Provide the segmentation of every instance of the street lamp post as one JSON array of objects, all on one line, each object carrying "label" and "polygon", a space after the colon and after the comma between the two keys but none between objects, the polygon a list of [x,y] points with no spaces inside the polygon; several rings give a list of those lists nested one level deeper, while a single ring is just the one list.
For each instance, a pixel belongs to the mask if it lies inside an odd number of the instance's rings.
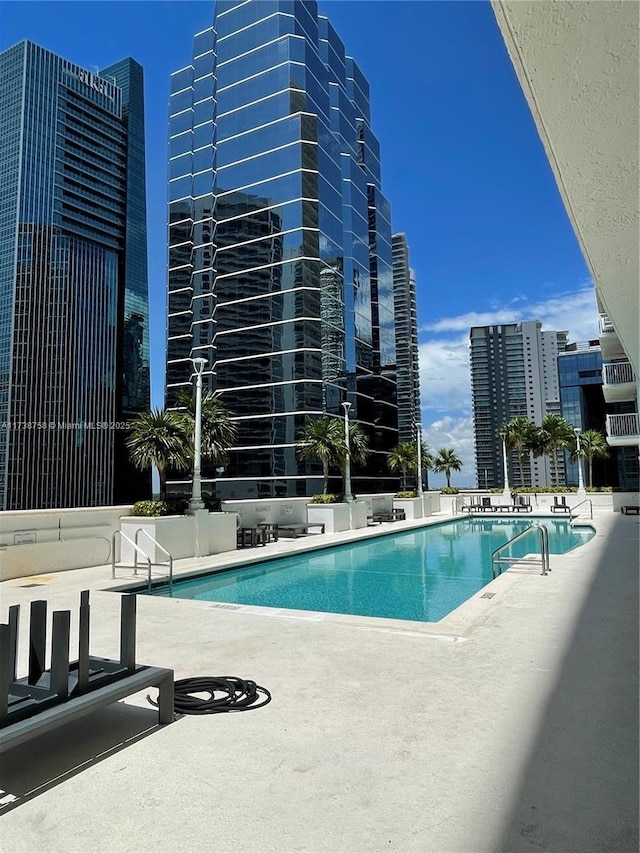
[{"label": "street lamp post", "polygon": [[574,433],[576,437],[576,451],[578,470],[578,495],[584,497],[585,493],[582,465],[582,458],[580,454],[580,437],[582,430],[578,427],[574,427]]},{"label": "street lamp post", "polygon": [[349,436],[349,411],[352,404],[349,402],[342,402],[342,406],[345,412],[345,439],[346,449],[345,466],[344,497],[346,502],[350,503],[353,499],[351,491],[350,449]]},{"label": "street lamp post", "polygon": [[422,423],[416,423],[417,435],[417,475],[418,473],[417,492],[418,496],[422,496],[423,492],[422,481]]},{"label": "street lamp post", "polygon": [[204,358],[199,357],[191,359],[196,376],[196,397],[194,443],[194,459],[192,489],[192,494],[189,504],[189,510],[192,512],[205,509],[201,493],[201,432],[202,410],[202,379],[204,368],[207,362]]},{"label": "street lamp post", "polygon": [[508,466],[507,453],[506,440],[504,436],[502,436],[503,463],[504,471],[504,482],[503,497],[510,500],[510,488],[508,478]]}]

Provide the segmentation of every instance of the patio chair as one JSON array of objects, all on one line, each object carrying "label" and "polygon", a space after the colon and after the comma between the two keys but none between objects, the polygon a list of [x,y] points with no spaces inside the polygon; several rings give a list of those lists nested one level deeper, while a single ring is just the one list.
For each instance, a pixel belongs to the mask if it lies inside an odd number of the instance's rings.
[{"label": "patio chair", "polygon": [[571,511],[570,507],[566,504],[566,496],[562,495],[554,495],[554,501],[551,507],[551,512],[561,512],[570,513]]}]

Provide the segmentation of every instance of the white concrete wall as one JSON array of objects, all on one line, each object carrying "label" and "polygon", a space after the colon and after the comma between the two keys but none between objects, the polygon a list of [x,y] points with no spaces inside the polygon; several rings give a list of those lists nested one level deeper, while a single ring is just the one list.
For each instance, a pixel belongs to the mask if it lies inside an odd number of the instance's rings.
[{"label": "white concrete wall", "polygon": [[[151,537],[175,559],[193,556],[195,544],[194,519],[190,516],[167,516],[163,517],[132,517],[121,521],[121,532],[131,540],[135,541],[136,530],[143,529],[148,535],[140,534],[138,538],[138,544],[141,550],[155,563],[167,562],[167,557],[162,550],[156,547],[148,536]],[[134,549],[125,539],[120,537],[120,552],[116,554],[118,561],[130,565],[134,563]],[[144,558],[139,555],[138,562],[141,566],[145,564]]]},{"label": "white concrete wall", "polygon": [[227,500],[222,502],[222,508],[223,512],[238,513],[241,519],[241,526],[251,527],[259,523],[284,524],[301,523],[307,522],[306,508],[311,498],[295,498],[255,500]]},{"label": "white concrete wall", "polygon": [[405,511],[405,516],[406,520],[415,520],[423,517],[423,502],[421,498],[416,497],[416,498],[403,499],[395,498],[393,500],[393,507],[396,509],[401,509]]},{"label": "white concrete wall", "polygon": [[367,508],[367,515],[370,516],[380,513],[390,513],[393,506],[393,493],[383,494],[371,494],[359,495],[359,500],[365,501]]},{"label": "white concrete wall", "polygon": [[[135,542],[135,532],[140,529],[146,530],[149,535],[139,534],[138,543],[142,551],[154,562],[166,562],[167,558],[161,549],[155,547],[149,536],[170,553],[174,560],[196,556],[196,539],[200,556],[206,556],[236,549],[236,513],[210,513],[205,510],[196,515],[158,517],[154,518],[138,517],[121,520],[121,532]],[[122,563],[132,564],[134,560],[134,550],[128,542],[121,540],[121,548],[120,559]],[[144,566],[144,558],[139,558],[138,563]]]},{"label": "white concrete wall", "polygon": [[119,527],[121,517],[131,513],[131,504],[115,507],[81,508],[0,512],[0,580],[106,564],[111,561],[111,541],[113,534]]},{"label": "white concrete wall", "polygon": [[108,538],[77,538],[67,541],[43,542],[32,544],[18,545],[0,549],[0,581],[24,577],[33,576],[99,565],[107,565],[110,561],[111,544]]},{"label": "white concrete wall", "polygon": [[0,549],[4,546],[50,542],[58,542],[74,539],[102,536],[109,539],[119,527],[121,517],[131,515],[131,505],[111,507],[17,511],[0,512]]},{"label": "white concrete wall", "polygon": [[307,518],[310,523],[325,523],[325,533],[334,533],[367,527],[367,502],[363,500],[357,500],[349,504],[345,503],[325,504],[309,504],[307,511]]},{"label": "white concrete wall", "polygon": [[441,511],[441,494],[438,490],[437,492],[423,492],[423,517],[427,517]]},{"label": "white concrete wall", "polygon": [[334,504],[309,504],[307,511],[307,518],[309,523],[324,523],[325,527],[325,533],[333,533],[350,530],[350,516],[348,503],[336,503]]}]

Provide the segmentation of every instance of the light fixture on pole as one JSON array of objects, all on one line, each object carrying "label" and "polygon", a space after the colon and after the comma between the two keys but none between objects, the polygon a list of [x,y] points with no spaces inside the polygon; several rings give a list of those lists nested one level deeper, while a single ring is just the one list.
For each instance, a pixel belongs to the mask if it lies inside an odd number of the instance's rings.
[{"label": "light fixture on pole", "polygon": [[578,471],[578,494],[583,496],[586,494],[584,484],[582,466],[582,458],[580,452],[581,449],[580,444],[580,436],[582,431],[580,427],[575,427],[573,431],[576,437],[576,451]]},{"label": "light fixture on pole", "polygon": [[417,473],[418,477],[417,484],[417,492],[418,496],[422,496],[423,492],[422,481],[422,423],[416,423],[417,437]]},{"label": "light fixture on pole", "polygon": [[504,477],[504,482],[503,497],[510,500],[510,488],[508,478],[508,468],[507,453],[506,440],[505,435],[501,436],[502,442],[503,457]]},{"label": "light fixture on pole", "polygon": [[351,486],[350,452],[349,433],[349,411],[352,404],[349,402],[342,402],[342,406],[345,412],[345,442],[346,446],[345,467],[344,490],[344,500],[349,503],[352,501]]},{"label": "light fixture on pole", "polygon": [[202,380],[204,368],[207,363],[203,357],[191,358],[196,377],[196,395],[195,418],[194,441],[194,459],[192,489],[192,494],[189,504],[189,510],[192,512],[205,509],[201,493],[201,432],[202,410]]}]

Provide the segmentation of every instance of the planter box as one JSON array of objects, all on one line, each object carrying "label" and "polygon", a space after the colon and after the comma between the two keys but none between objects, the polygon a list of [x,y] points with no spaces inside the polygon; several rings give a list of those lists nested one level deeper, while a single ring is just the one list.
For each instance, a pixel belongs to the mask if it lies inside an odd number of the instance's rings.
[{"label": "planter box", "polygon": [[[201,556],[236,550],[236,514],[220,512],[211,513],[202,509],[196,515],[156,517],[130,517],[121,519],[120,531],[130,539],[135,541],[135,532],[140,529],[146,531],[148,535],[140,534],[138,544],[154,563],[167,561],[166,555],[154,545],[149,536],[170,553],[174,560],[196,556],[196,538]],[[134,564],[134,549],[126,540],[121,539],[120,563]],[[139,555],[138,562],[144,565],[144,561]]]},{"label": "planter box", "polygon": [[326,504],[309,504],[307,508],[307,519],[309,523],[324,523],[326,533],[334,533],[367,527],[367,505],[365,501],[354,501],[350,505],[346,503]]},{"label": "planter box", "polygon": [[423,495],[423,517],[428,517],[440,511],[440,492],[425,492]]},{"label": "planter box", "polygon": [[422,498],[418,497],[414,498],[393,498],[393,508],[404,510],[406,520],[415,520],[423,517],[423,503]]},{"label": "planter box", "polygon": [[209,513],[208,526],[208,554],[216,554],[235,550],[237,546],[236,543],[236,522],[237,518],[235,513],[216,512],[214,513]]},{"label": "planter box", "polygon": [[[167,556],[153,544],[149,536],[169,552],[174,559],[194,556],[194,538],[195,534],[193,517],[183,516],[143,517],[133,516],[121,519],[120,531],[131,540],[135,541],[136,530],[144,530],[148,535],[140,534],[138,540],[139,547],[151,559],[152,563],[167,562]],[[120,554],[116,556],[120,562],[132,565],[134,561],[134,549],[122,536],[119,540],[120,548]],[[144,559],[138,554],[138,563],[144,567]]]}]

